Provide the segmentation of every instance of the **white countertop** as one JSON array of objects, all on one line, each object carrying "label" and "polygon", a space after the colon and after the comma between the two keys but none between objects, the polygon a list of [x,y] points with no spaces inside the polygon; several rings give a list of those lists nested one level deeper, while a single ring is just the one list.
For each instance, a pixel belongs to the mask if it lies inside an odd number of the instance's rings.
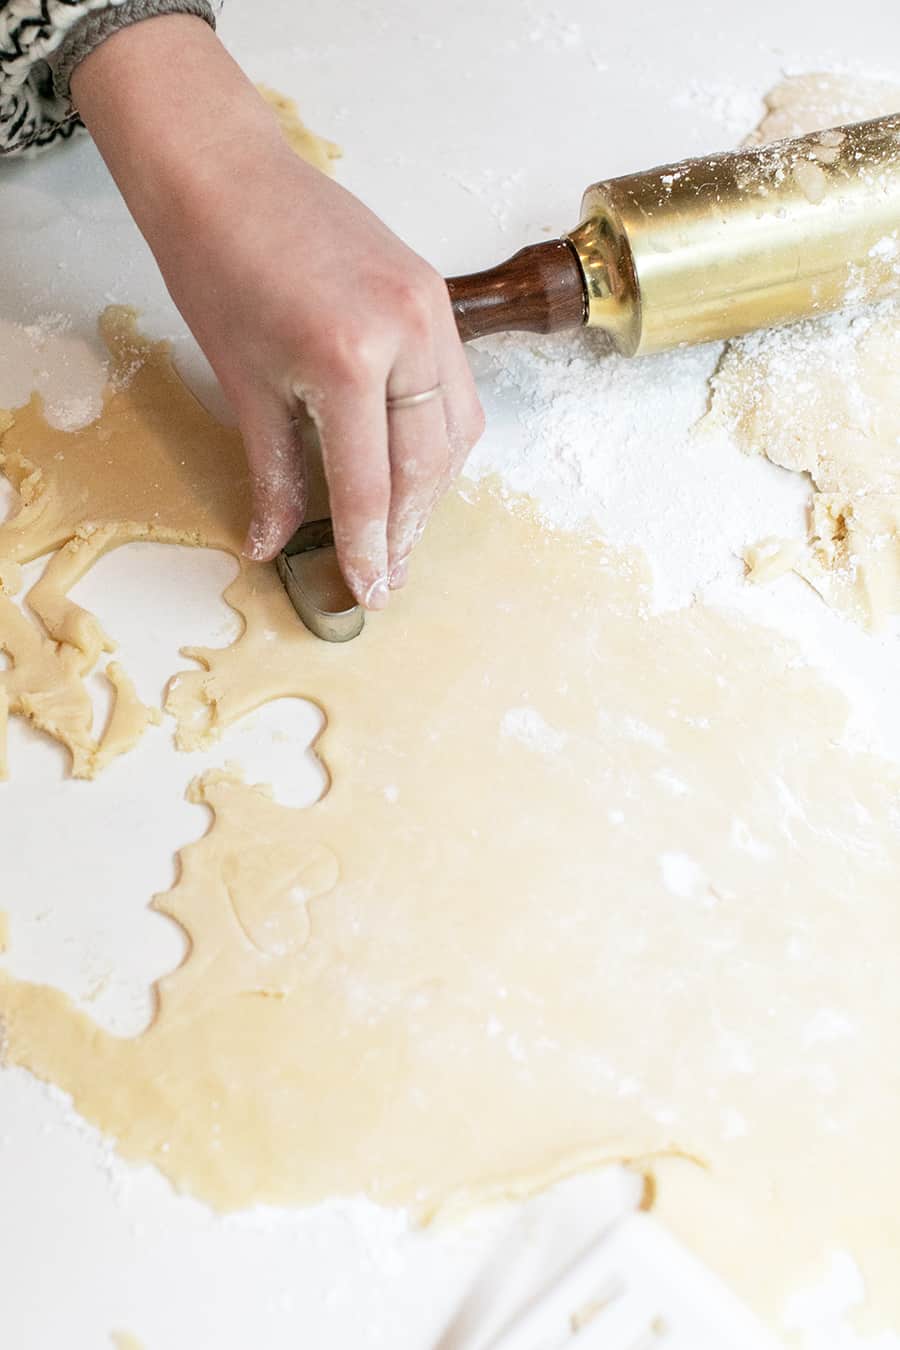
[{"label": "white countertop", "polygon": [[[760,116],[760,96],[787,71],[841,68],[898,78],[885,64],[898,49],[900,16],[878,0],[856,0],[850,19],[839,0],[756,1],[739,6],[698,0],[613,7],[581,0],[374,4],[358,0],[336,7],[321,0],[228,0],[219,31],[252,76],[293,96],[310,126],[345,147],[337,175],[446,274],[477,269],[576,223],[582,189],[595,179],[735,143]],[[172,1190],[154,1170],[123,1165],[99,1136],[75,1118],[63,1098],[18,1070],[0,1073],[0,1345],[11,1350],[107,1350],[112,1330],[131,1331],[148,1350],[420,1349],[435,1345],[455,1305],[511,1216],[503,1212],[462,1226],[415,1234],[403,1218],[359,1201],[296,1214],[267,1212],[221,1220]],[[0,907],[12,917],[13,946],[5,965],[18,975],[59,985],[120,1034],[136,1034],[151,1018],[151,982],[179,960],[182,940],[174,926],[145,908],[150,895],[173,884],[175,850],[205,831],[207,812],[182,800],[187,781],[210,765],[236,760],[252,780],[272,781],[279,800],[307,804],[321,788],[320,769],[308,751],[320,714],[291,701],[270,706],[231,731],[213,753],[177,755],[164,725],[92,785],[67,781],[62,751],[15,722],[10,735],[11,783],[0,788]],[[0,319],[29,324],[58,313],[72,321],[65,339],[89,372],[99,356],[94,333],[98,311],[111,301],[135,304],[149,333],[174,339],[180,367],[217,412],[222,403],[93,147],[85,140],[32,162],[3,166],[0,203]],[[235,565],[222,555],[134,544],[104,559],[72,594],[101,616],[145,699],[158,701],[166,678],[182,665],[179,645],[227,642],[235,620],[219,596]],[[861,634],[835,664],[835,677],[856,696],[859,715],[893,701],[900,674],[898,652],[873,660]],[[797,605],[797,633],[812,657],[825,661],[834,620],[810,591]],[[33,376],[0,353],[0,407],[23,398]],[[490,436],[517,435],[509,398],[485,387]],[[764,621],[780,622],[759,592],[738,602]],[[900,738],[885,728],[883,749],[900,752]],[[67,378],[60,353],[48,385]],[[584,1182],[584,1213],[595,1182]]]}]

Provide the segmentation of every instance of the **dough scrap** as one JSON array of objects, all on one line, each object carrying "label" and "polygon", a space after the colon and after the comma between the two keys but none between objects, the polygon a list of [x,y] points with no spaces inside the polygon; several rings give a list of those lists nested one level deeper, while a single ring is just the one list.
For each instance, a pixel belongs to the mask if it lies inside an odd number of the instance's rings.
[{"label": "dough scrap", "polygon": [[[780,466],[810,475],[815,489],[811,502],[809,536],[804,548],[795,541],[764,541],[746,554],[750,579],[763,582],[791,569],[807,580],[827,603],[866,628],[879,629],[900,610],[900,304],[893,302],[803,323],[774,332],[755,334],[729,343],[712,381],[711,419],[727,424],[744,450],[763,454]],[[751,140],[757,144],[821,129],[840,121],[861,120],[894,111],[900,106],[900,87],[879,82],[824,76],[789,78],[767,97],[767,115]],[[900,228],[882,242],[883,261],[900,274]]]},{"label": "dough scrap", "polygon": [[0,697],[7,712],[25,716],[37,727],[62,743],[70,751],[73,777],[90,777],[97,746],[91,735],[93,710],[82,676],[87,670],[81,654],[71,647],[58,645],[49,638],[7,597],[0,593],[0,647],[12,659],[11,669],[0,671]]},{"label": "dough scrap", "polygon": [[119,663],[114,661],[108,663],[104,673],[112,688],[114,697],[113,708],[105,731],[94,755],[92,768],[94,775],[115,759],[135,747],[148,725],[159,725],[162,719],[160,711],[143,704],[138,697],[133,682]]},{"label": "dough scrap", "polygon": [[144,1350],[143,1344],[136,1336],[129,1332],[123,1331],[115,1331],[111,1333],[111,1342],[114,1350]]},{"label": "dough scrap", "polygon": [[285,95],[260,83],[257,88],[275,113],[284,137],[296,154],[323,172],[330,174],[333,170],[333,162],[342,157],[342,150],[337,144],[319,136],[308,128],[300,117],[296,102]]},{"label": "dough scrap", "polygon": [[745,143],[751,145],[767,144],[781,139],[800,136],[841,125],[867,120],[896,112],[900,106],[900,86],[895,82],[867,77],[821,72],[789,76],[765,95],[764,101],[766,112],[758,127],[747,137]]}]

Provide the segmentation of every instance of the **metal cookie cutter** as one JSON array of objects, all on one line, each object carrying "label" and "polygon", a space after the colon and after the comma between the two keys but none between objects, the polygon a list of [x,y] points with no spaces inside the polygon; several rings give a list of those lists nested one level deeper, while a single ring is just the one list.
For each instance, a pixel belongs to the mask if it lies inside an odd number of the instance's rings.
[{"label": "metal cookie cutter", "polygon": [[327,642],[338,643],[352,640],[361,633],[365,620],[365,609],[354,600],[339,571],[334,550],[334,538],[331,518],[304,523],[286,545],[276,559],[277,570],[295,611],[304,624],[314,635]]}]

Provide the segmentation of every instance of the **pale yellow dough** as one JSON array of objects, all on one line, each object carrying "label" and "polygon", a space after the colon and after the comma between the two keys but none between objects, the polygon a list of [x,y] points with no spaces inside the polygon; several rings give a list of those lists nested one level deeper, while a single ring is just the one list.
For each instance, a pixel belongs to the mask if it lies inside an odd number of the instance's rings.
[{"label": "pale yellow dough", "polygon": [[[900,612],[900,303],[892,302],[859,313],[850,324],[846,316],[807,322],[779,332],[753,335],[730,344],[713,379],[712,419],[729,425],[746,451],[765,454],[778,465],[810,475],[813,483],[808,541],[764,541],[746,553],[751,580],[766,581],[790,569],[802,576],[834,607],[864,626],[877,629]],[[896,111],[900,104],[900,88],[880,82],[808,75],[787,80],[767,97],[767,114],[751,140],[759,143]],[[880,242],[882,261],[900,274],[900,224],[893,235]]]},{"label": "pale yellow dough", "polygon": [[[661,1210],[703,1256],[774,1321],[785,1289],[821,1275],[832,1248],[850,1248],[865,1267],[878,1316],[900,1326],[896,1266],[900,1237],[896,1144],[900,1123],[900,984],[895,975],[900,935],[900,768],[842,746],[846,705],[773,634],[706,608],[652,616],[643,560],[577,537],[547,534],[527,507],[511,513],[488,489],[447,499],[416,554],[412,584],[348,646],[323,645],[299,625],[271,567],[244,567],[226,595],[246,623],[234,646],[195,653],[206,669],[182,672],[168,696],[183,746],[203,744],[262,702],[287,695],[312,697],[328,714],[319,746],[331,788],[310,810],[289,809],[230,775],[208,774],[192,791],[212,809],[210,833],[181,852],[179,884],[155,901],[191,938],[186,963],[160,982],[157,1018],[134,1040],[108,1035],[58,991],[0,974],[0,1010],[6,1059],[71,1093],[77,1110],[115,1140],[124,1157],[154,1163],[178,1186],[218,1207],[304,1203],[360,1191],[421,1213],[499,1193],[516,1193],[605,1158],[658,1159]],[[243,534],[245,477],[236,435],[218,428],[181,387],[162,348],[141,341],[121,311],[107,320],[118,386],[89,432],[53,433],[32,404],[2,441],[8,470],[31,494],[21,517],[0,530],[0,556],[23,560],[71,538],[37,600],[57,655],[27,651],[25,664],[59,693],[50,730],[82,746],[77,669],[109,645],[94,619],[65,600],[66,589],[102,551],[133,537],[188,540],[236,550]],[[15,707],[24,695],[16,667],[4,674]]]},{"label": "pale yellow dough", "polygon": [[113,1350],[144,1350],[143,1343],[135,1336],[131,1333],[123,1331],[116,1331],[111,1334],[111,1339]]},{"label": "pale yellow dough", "polygon": [[240,436],[215,424],[174,373],[165,344],[151,344],[136,334],[131,310],[109,309],[100,325],[111,356],[111,381],[99,420],[74,433],[47,426],[38,396],[12,416],[0,442],[0,467],[20,493],[21,508],[0,530],[0,577],[21,564],[58,549],[27,599],[40,627],[0,590],[0,646],[11,657],[11,669],[0,672],[0,692],[12,714],[21,714],[69,748],[74,776],[89,777],[138,738],[149,717],[113,666],[109,672],[117,691],[116,713],[101,745],[92,736],[92,706],[82,678],[114,645],[94,617],[66,598],[66,592],[105,551],[129,540],[187,541],[239,551],[246,525],[247,477]]},{"label": "pale yellow dough", "polygon": [[114,759],[134,748],[148,725],[158,725],[162,719],[159,710],[147,707],[139,700],[133,682],[118,662],[109,662],[104,673],[113,690],[113,707],[106,729],[94,756],[93,767],[96,773]]},{"label": "pale yellow dough", "polygon": [[[302,694],[321,702],[329,720],[320,748],[332,786],[318,806],[298,812],[220,773],[194,788],[216,815],[210,834],[182,852],[180,884],[155,902],[190,934],[187,963],[161,982],[155,1024],[133,1041],[107,1035],[57,991],[0,977],[8,1058],[71,1092],[78,1110],[116,1139],[124,1156],[152,1160],[179,1186],[224,1209],[258,1202],[299,1203],[360,1191],[419,1210],[525,1188],[594,1161],[675,1153],[709,1169],[760,1251],[780,1231],[780,1281],[814,1269],[831,1244],[851,1244],[863,1258],[881,1249],[889,1216],[874,1233],[867,1218],[882,1202],[899,1119],[893,1074],[885,1070],[884,1029],[900,1025],[900,992],[891,970],[900,932],[897,906],[899,770],[840,748],[844,704],[769,634],[706,609],[649,618],[647,578],[640,560],[574,537],[548,535],[525,508],[513,515],[489,493],[448,499],[417,555],[415,583],[347,647],[319,643],[297,621],[271,567],[246,568],[226,594],[247,623],[235,646],[196,653],[209,669],[181,673],[168,700],[187,746],[209,738],[267,699]],[[128,419],[133,459],[103,485],[110,516],[143,498],[161,447],[207,443],[196,424],[188,437],[170,371],[155,351],[133,383],[149,412],[146,454],[139,413]],[[181,530],[186,477],[157,478],[156,530]],[[740,1260],[727,1273],[760,1302],[763,1267]],[[724,1264],[714,1227],[691,1236],[714,1264]],[[204,527],[221,543],[228,534],[212,512]],[[227,513],[230,496],[210,490],[207,500]],[[821,1176],[839,1178],[826,1197]]]},{"label": "pale yellow dough", "polygon": [[333,162],[341,157],[342,151],[338,145],[313,133],[302,121],[295,101],[279,92],[261,84],[256,87],[275,113],[285,139],[297,155],[324,172],[330,173]]}]

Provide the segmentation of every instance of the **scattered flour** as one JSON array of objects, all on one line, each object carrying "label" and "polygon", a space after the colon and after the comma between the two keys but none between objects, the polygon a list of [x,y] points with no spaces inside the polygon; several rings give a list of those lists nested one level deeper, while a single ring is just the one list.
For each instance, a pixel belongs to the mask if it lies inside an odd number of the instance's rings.
[{"label": "scattered flour", "polygon": [[845,1251],[835,1251],[828,1272],[817,1286],[796,1293],[786,1303],[783,1324],[786,1331],[801,1335],[804,1350],[900,1350],[900,1337],[888,1330],[873,1338],[861,1337],[851,1325],[852,1314],[865,1303],[866,1291],[862,1273],[850,1254]]},{"label": "scattered flour", "polygon": [[677,93],[672,101],[674,107],[686,109],[707,117],[719,125],[735,139],[742,137],[759,119],[764,108],[760,96],[745,88],[720,81],[710,82],[691,80]]},{"label": "scattered flour", "polygon": [[42,397],[48,422],[60,430],[74,430],[85,425],[95,418],[101,410],[103,389],[107,378],[107,366],[91,343],[72,331],[71,317],[55,312],[47,312],[25,326],[0,319],[0,348],[4,352],[0,372],[0,408],[14,408],[26,402],[35,390]]},{"label": "scattered flour", "polygon": [[509,709],[503,717],[500,729],[502,734],[517,740],[531,750],[545,754],[555,754],[563,751],[568,739],[566,734],[552,727],[535,708],[528,707],[515,707]]},{"label": "scattered flour", "polygon": [[534,497],[547,524],[564,529],[591,528],[613,544],[642,548],[654,574],[654,603],[659,609],[690,605],[704,586],[722,576],[743,577],[742,552],[748,542],[761,536],[802,534],[808,487],[767,463],[742,455],[725,431],[695,430],[707,411],[708,385],[722,349],[716,345],[629,360],[609,351],[603,335],[588,332],[536,338],[519,334],[482,340],[475,362],[491,430],[471,455],[466,473],[475,479],[498,473],[509,494]]},{"label": "scattered flour", "polygon": [[750,1131],[745,1117],[733,1107],[727,1107],[722,1114],[722,1127],[723,1137],[727,1139],[733,1139],[747,1136]]},{"label": "scattered flour", "polygon": [[688,898],[695,895],[698,888],[705,880],[703,869],[688,855],[680,853],[665,853],[660,856],[659,863],[664,884],[671,893],[679,897]]},{"label": "scattered flour", "polygon": [[[602,335],[588,332],[544,337],[516,334],[483,340],[471,356],[488,416],[488,432],[471,456],[465,473],[475,480],[495,474],[509,497],[530,496],[549,527],[593,533],[614,545],[641,549],[653,575],[652,609],[678,609],[700,601],[739,611],[756,623],[775,628],[799,644],[801,659],[820,669],[849,698],[850,722],[845,740],[857,747],[900,756],[900,643],[894,630],[871,635],[832,609],[800,578],[790,573],[765,586],[747,584],[744,557],[750,545],[766,537],[806,540],[811,488],[806,474],[742,452],[726,419],[709,419],[710,384],[723,353],[719,344],[630,360],[611,353]],[[799,387],[810,360],[852,364],[852,347],[874,319],[874,311],[846,314],[768,336],[786,380],[794,369]],[[812,329],[822,349],[816,357]]]},{"label": "scattered flour", "polygon": [[818,1044],[828,1043],[854,1035],[856,1028],[846,1013],[836,1009],[820,1008],[803,1028],[803,1041],[806,1049]]}]

